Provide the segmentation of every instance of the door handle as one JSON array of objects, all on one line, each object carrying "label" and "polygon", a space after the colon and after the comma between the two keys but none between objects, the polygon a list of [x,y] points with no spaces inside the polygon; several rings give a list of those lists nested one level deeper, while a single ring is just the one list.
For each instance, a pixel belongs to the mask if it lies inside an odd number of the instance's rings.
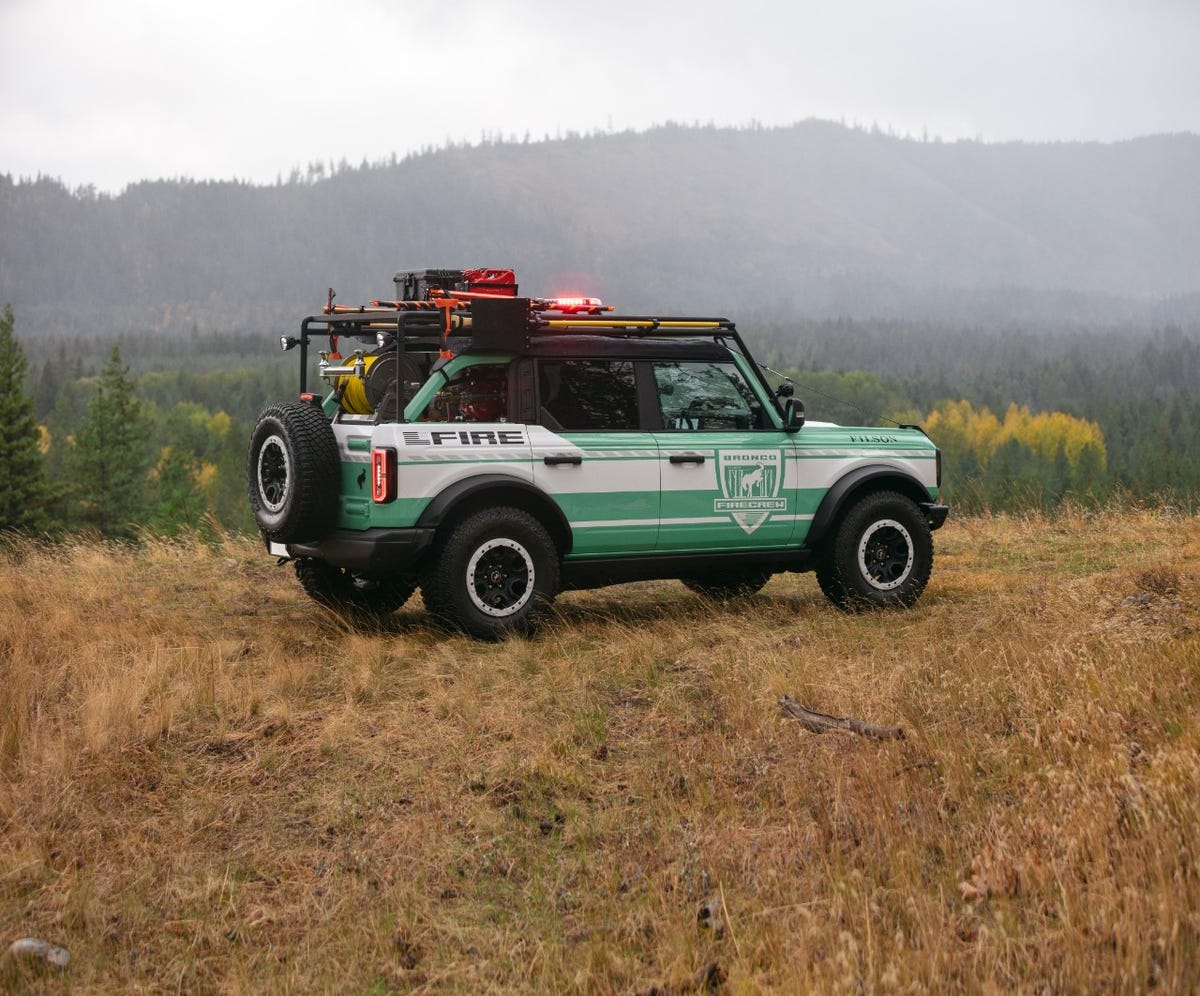
[{"label": "door handle", "polygon": [[669,458],[670,464],[703,464],[705,461],[705,456],[701,454],[672,454]]},{"label": "door handle", "polygon": [[582,461],[582,456],[577,455],[548,455],[544,457],[544,464],[548,466],[569,465],[581,465]]}]

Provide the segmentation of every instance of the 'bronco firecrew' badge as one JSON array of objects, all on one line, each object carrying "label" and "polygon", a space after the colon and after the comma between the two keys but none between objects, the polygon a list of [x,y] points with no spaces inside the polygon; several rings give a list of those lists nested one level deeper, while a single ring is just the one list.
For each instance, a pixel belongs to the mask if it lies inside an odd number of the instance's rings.
[{"label": "'bronco firecrew' badge", "polygon": [[765,451],[719,451],[719,478],[723,497],[714,501],[714,511],[729,513],[737,524],[749,535],[767,520],[773,511],[786,511],[787,500],[778,496],[781,488],[783,460],[779,450]]}]

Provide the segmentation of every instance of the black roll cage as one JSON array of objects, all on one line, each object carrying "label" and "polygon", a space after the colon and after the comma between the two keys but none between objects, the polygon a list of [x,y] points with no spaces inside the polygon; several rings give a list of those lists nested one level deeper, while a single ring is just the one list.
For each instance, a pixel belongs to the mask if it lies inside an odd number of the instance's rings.
[{"label": "black roll cage", "polygon": [[[302,320],[299,339],[282,338],[285,348],[300,346],[300,393],[307,393],[309,339],[315,337],[330,336],[331,348],[335,337],[384,333],[392,337],[396,358],[396,421],[402,421],[407,400],[401,371],[405,352],[431,353],[446,349],[448,343],[481,352],[495,350],[521,355],[529,350],[531,336],[572,335],[601,336],[622,339],[685,339],[708,338],[729,348],[730,342],[745,360],[780,416],[785,417],[778,397],[732,321],[717,317],[681,317],[589,314],[573,315],[538,308],[535,299],[503,299],[508,307],[524,301],[523,318],[509,319],[500,328],[489,326],[486,336],[473,337],[473,321],[469,301],[450,309],[434,302],[397,302],[392,306],[364,306],[356,309],[344,308],[333,313],[308,316]],[[329,368],[346,373],[354,372],[349,368]]]}]

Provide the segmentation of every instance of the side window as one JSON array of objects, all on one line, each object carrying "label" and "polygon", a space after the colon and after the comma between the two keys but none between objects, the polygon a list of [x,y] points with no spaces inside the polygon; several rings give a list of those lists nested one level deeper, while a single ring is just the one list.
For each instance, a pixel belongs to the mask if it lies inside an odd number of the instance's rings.
[{"label": "side window", "polygon": [[763,412],[761,404],[737,367],[731,363],[711,361],[691,362],[658,362],[654,364],[654,377],[661,410],[663,427],[668,430],[695,431],[747,430],[760,428],[763,424]]},{"label": "side window", "polygon": [[421,422],[492,422],[505,421],[507,417],[507,366],[491,364],[471,367],[459,371],[437,393],[417,420]]},{"label": "side window", "polygon": [[631,361],[581,360],[543,360],[539,362],[538,382],[540,405],[540,421],[549,428],[557,430],[612,431],[637,429],[639,424],[634,367]]}]

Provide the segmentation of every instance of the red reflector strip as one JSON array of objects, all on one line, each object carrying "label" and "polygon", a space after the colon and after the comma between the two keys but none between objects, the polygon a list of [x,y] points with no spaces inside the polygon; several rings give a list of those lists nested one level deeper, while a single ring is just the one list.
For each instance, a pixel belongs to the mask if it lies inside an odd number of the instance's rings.
[{"label": "red reflector strip", "polygon": [[392,448],[372,449],[372,497],[374,502],[379,503],[389,502],[395,499],[397,495],[397,457],[396,450]]}]

